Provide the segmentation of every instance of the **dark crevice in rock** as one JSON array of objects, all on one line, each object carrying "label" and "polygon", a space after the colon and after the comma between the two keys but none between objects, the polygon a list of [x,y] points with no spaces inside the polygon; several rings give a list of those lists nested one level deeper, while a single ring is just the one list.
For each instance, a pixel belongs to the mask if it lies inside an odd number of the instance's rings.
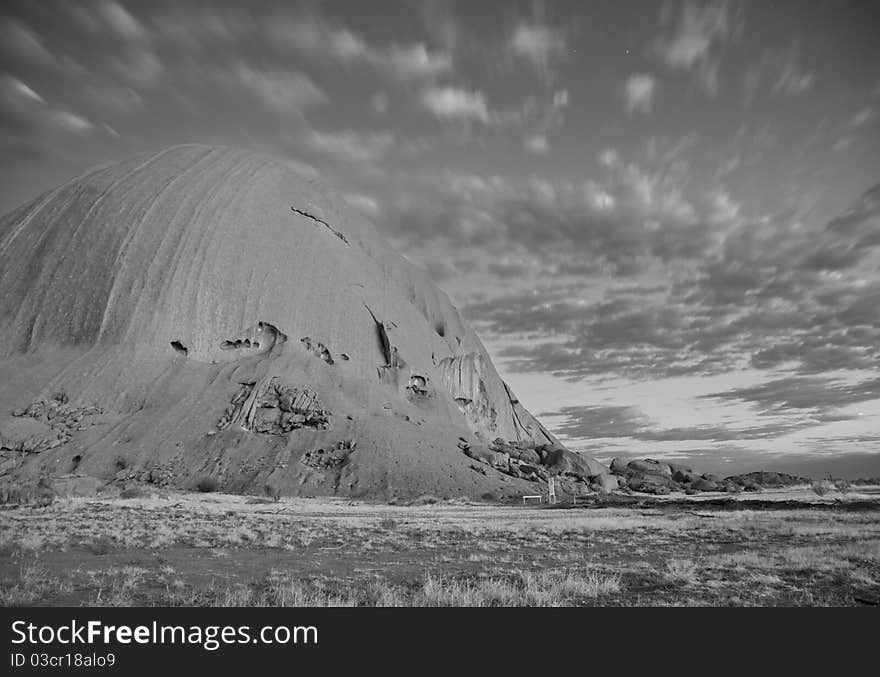
[{"label": "dark crevice in rock", "polygon": [[188,354],[189,350],[183,343],[178,340],[175,340],[170,342],[171,347],[177,352],[185,356]]},{"label": "dark crevice in rock", "polygon": [[300,459],[303,464],[316,469],[323,470],[336,468],[344,464],[348,459],[351,453],[356,449],[357,443],[353,440],[344,440],[336,444],[335,447],[328,449],[321,448],[308,451]]},{"label": "dark crevice in rock", "polygon": [[261,321],[247,329],[239,337],[223,340],[220,344],[220,350],[261,350],[266,351],[271,350],[276,344],[285,343],[288,337],[275,326],[269,323]]},{"label": "dark crevice in rock", "polygon": [[346,237],[340,232],[333,228],[330,224],[314,215],[299,209],[291,205],[291,210],[294,212],[312,220],[322,225],[328,229],[337,237],[348,245],[349,243]]},{"label": "dark crevice in rock", "polygon": [[392,356],[391,353],[391,344],[384,323],[380,321],[368,306],[364,304],[375,324],[380,347],[386,367],[390,365]]},{"label": "dark crevice in rock", "polygon": [[422,375],[414,374],[410,376],[408,388],[414,395],[425,396],[429,395],[428,384],[428,377]]},{"label": "dark crevice in rock", "polygon": [[312,353],[330,365],[334,365],[334,360],[328,348],[321,342],[315,342],[308,336],[300,339],[301,343],[305,346],[306,350]]}]

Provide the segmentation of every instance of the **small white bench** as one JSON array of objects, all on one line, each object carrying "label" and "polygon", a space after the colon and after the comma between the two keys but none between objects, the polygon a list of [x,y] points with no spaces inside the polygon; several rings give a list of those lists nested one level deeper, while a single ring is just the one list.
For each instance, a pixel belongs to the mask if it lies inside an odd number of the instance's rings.
[{"label": "small white bench", "polygon": [[523,504],[525,505],[528,499],[529,500],[537,500],[540,504],[543,500],[542,495],[524,495],[522,496],[523,500]]}]

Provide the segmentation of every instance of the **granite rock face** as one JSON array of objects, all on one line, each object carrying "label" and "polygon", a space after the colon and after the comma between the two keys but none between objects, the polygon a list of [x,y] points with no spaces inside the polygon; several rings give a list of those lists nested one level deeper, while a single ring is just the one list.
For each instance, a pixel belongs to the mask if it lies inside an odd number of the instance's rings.
[{"label": "granite rock face", "polygon": [[[535,447],[560,448],[558,441],[526,410],[498,374],[479,338],[428,276],[392,250],[368,222],[318,182],[303,178],[281,159],[229,149],[186,144],[97,169],[62,185],[0,218],[0,420],[63,391],[66,421],[72,412],[101,411],[101,426],[76,425],[18,461],[7,474],[34,477],[72,471],[101,478],[126,477],[188,487],[199,477],[214,476],[221,491],[260,492],[268,482],[284,494],[376,496],[517,494],[529,481],[492,470],[475,473],[457,442],[487,446],[495,439],[533,446],[525,459],[537,467]],[[593,461],[563,457],[562,472],[581,462],[594,475],[605,470]]]}]

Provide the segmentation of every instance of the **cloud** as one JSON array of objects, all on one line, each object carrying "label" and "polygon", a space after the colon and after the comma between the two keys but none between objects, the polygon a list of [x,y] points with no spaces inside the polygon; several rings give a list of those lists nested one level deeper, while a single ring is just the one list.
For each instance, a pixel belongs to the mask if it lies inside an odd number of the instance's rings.
[{"label": "cloud", "polygon": [[16,94],[40,103],[45,103],[44,98],[26,84],[20,80],[9,75],[8,84],[9,88]]},{"label": "cloud", "polygon": [[[439,231],[466,241],[475,233],[508,249],[519,246],[537,260],[531,270],[543,271],[536,279],[525,266],[493,287],[484,282],[485,298],[466,304],[464,311],[484,337],[499,344],[498,354],[507,370],[550,373],[569,379],[612,375],[640,378],[719,373],[747,368],[784,369],[805,376],[837,370],[875,370],[880,359],[880,329],[876,325],[876,308],[880,306],[880,283],[872,272],[880,261],[880,186],[866,192],[850,209],[820,229],[788,229],[783,222],[751,222],[731,194],[717,189],[690,203],[691,212],[665,204],[676,185],[675,180],[626,162],[611,149],[602,154],[609,177],[600,184],[471,182],[447,202],[460,204]],[[655,289],[616,296],[627,276],[650,276]],[[456,230],[454,225],[464,219],[483,224],[481,230]],[[505,279],[505,272],[488,266],[486,271]]]},{"label": "cloud", "polygon": [[650,423],[650,419],[637,407],[627,406],[590,405],[565,407],[557,411],[540,413],[541,418],[553,418],[560,417],[564,419],[561,423],[554,423],[553,428],[556,433],[569,438],[586,439],[621,438],[630,438]]},{"label": "cloud", "polygon": [[[711,424],[695,426],[662,427],[652,420],[638,407],[614,405],[566,406],[558,411],[541,413],[542,419],[546,419],[556,433],[564,438],[579,441],[601,439],[623,439],[638,442],[662,443],[671,442],[728,442],[769,439],[821,425],[826,421],[813,418],[765,417],[750,421],[748,425],[734,426]],[[835,420],[851,420],[851,416],[838,416]]]},{"label": "cloud", "polygon": [[553,65],[565,57],[567,49],[567,38],[564,30],[533,23],[519,23],[508,38],[508,48],[515,57],[525,60],[531,64],[543,79],[550,79]]},{"label": "cloud", "polygon": [[350,130],[335,132],[324,132],[316,130],[310,130],[305,137],[305,145],[314,152],[348,162],[356,162],[377,161],[389,151],[394,144],[394,137],[390,132],[374,133],[361,133]]},{"label": "cloud", "polygon": [[451,86],[428,88],[422,95],[422,102],[426,109],[439,118],[449,120],[458,119],[465,120],[472,119],[487,124],[492,121],[484,93],[480,91],[471,91]]},{"label": "cloud", "polygon": [[309,109],[326,102],[328,98],[325,92],[312,82],[311,78],[300,72],[291,70],[273,69],[260,70],[240,62],[230,70],[229,76],[241,87],[247,90],[266,107],[282,115],[301,115]]},{"label": "cloud", "polygon": [[653,76],[646,74],[634,74],[629,76],[624,85],[624,91],[627,113],[631,115],[635,112],[651,113],[653,101],[657,91],[657,81]]},{"label": "cloud", "polygon": [[383,92],[376,92],[370,96],[368,104],[370,109],[375,115],[382,116],[388,113],[392,104],[387,94]]},{"label": "cloud", "polygon": [[704,399],[736,400],[757,405],[762,414],[771,414],[794,409],[820,413],[836,410],[846,406],[880,399],[880,377],[871,378],[853,383],[848,383],[836,378],[813,376],[794,376],[777,379],[752,387],[735,388],[728,391],[703,395]]},{"label": "cloud", "polygon": [[538,155],[547,154],[549,151],[549,143],[546,135],[540,134],[526,136],[523,140],[524,149],[529,153]]},{"label": "cloud", "polygon": [[876,113],[874,109],[870,107],[867,107],[860,110],[851,117],[848,124],[853,128],[860,128],[876,118]]},{"label": "cloud", "polygon": [[94,128],[94,124],[84,117],[64,109],[49,105],[42,96],[22,81],[10,75],[0,76],[0,130],[7,133],[11,132],[17,135],[40,135],[49,131],[58,130],[79,135],[91,132]]},{"label": "cloud", "polygon": [[119,3],[110,1],[99,4],[101,14],[106,23],[117,36],[126,40],[145,40],[148,36],[148,32],[138,20]]},{"label": "cloud", "polygon": [[766,88],[770,95],[799,95],[807,92],[814,86],[816,78],[815,73],[803,69],[799,63],[798,48],[796,43],[792,43],[786,50],[766,50],[759,61],[748,68],[744,81],[744,100],[747,106],[755,100],[762,88]]},{"label": "cloud", "polygon": [[448,52],[441,50],[431,50],[426,44],[419,42],[405,44],[371,45],[363,38],[347,28],[331,24],[318,16],[281,16],[267,26],[270,37],[276,45],[283,47],[289,46],[313,58],[330,59],[349,66],[366,64],[383,73],[402,80],[431,79],[449,71],[452,66],[452,57]]},{"label": "cloud", "polygon": [[29,26],[22,21],[15,19],[8,19],[0,23],[0,50],[25,63],[46,65],[55,63],[55,58],[45,46],[41,37]]},{"label": "cloud", "polygon": [[369,217],[374,217],[380,212],[381,206],[379,199],[372,195],[362,194],[348,194],[343,197],[348,203]]},{"label": "cloud", "polygon": [[731,23],[726,3],[715,2],[701,5],[692,2],[688,2],[681,6],[677,21],[673,27],[655,41],[653,50],[670,69],[689,71],[694,71],[705,90],[710,94],[718,93],[719,85],[720,51],[731,32]]},{"label": "cloud", "polygon": [[809,90],[814,85],[815,75],[811,72],[800,71],[792,64],[788,64],[780,74],[772,88],[772,93],[800,94]]},{"label": "cloud", "polygon": [[123,56],[115,58],[111,62],[116,72],[126,81],[145,87],[156,85],[160,80],[165,71],[165,66],[158,54],[150,49],[143,47],[137,47],[127,51]]},{"label": "cloud", "polygon": [[403,79],[420,78],[432,78],[449,70],[452,64],[450,56],[443,52],[432,52],[422,43],[405,46],[392,45],[384,51],[372,57],[372,62],[381,70],[388,70]]},{"label": "cloud", "polygon": [[85,134],[91,132],[94,128],[94,124],[88,120],[81,116],[67,111],[54,111],[50,113],[50,118],[55,125],[65,130],[75,134]]}]

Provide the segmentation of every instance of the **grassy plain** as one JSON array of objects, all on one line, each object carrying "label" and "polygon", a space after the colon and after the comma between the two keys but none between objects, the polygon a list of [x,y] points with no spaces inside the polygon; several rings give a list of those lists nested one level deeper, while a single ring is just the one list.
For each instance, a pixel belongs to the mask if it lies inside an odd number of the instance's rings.
[{"label": "grassy plain", "polygon": [[880,495],[869,491],[838,498],[791,490],[732,499],[642,500],[620,504],[598,501],[583,507],[494,505],[425,497],[411,505],[383,505],[336,499],[270,499],[214,494],[158,493],[131,498],[65,498],[46,506],[0,510],[0,605],[359,606],[676,606],[875,605],[880,603]]}]

